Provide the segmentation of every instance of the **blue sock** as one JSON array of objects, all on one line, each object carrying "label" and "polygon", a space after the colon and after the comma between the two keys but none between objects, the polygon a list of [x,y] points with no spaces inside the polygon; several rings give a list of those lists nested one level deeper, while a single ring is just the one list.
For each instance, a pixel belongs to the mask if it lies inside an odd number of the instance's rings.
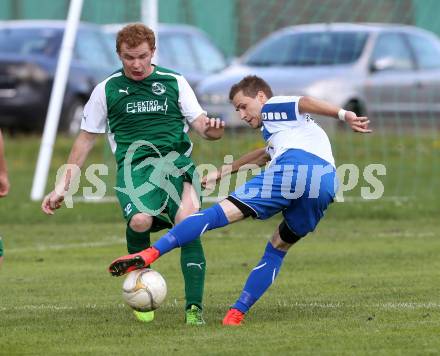
[{"label": "blue sock", "polygon": [[162,255],[175,248],[180,247],[200,237],[204,232],[224,226],[229,223],[222,209],[219,204],[216,204],[211,207],[194,214],[188,217],[173,228],[156,242],[153,245],[160,253]]},{"label": "blue sock", "polygon": [[247,280],[243,290],[239,298],[233,306],[233,308],[237,309],[244,313],[246,313],[255,302],[261,297],[274,281],[279,272],[284,258],[287,252],[285,252],[274,248],[270,242],[268,242],[263,257],[256,267],[251,272]]}]

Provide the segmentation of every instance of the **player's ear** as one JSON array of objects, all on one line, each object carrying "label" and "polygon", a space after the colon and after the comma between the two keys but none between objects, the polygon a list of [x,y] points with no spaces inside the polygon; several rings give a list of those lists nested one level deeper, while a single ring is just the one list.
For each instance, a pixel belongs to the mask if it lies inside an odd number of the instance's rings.
[{"label": "player's ear", "polygon": [[257,97],[256,97],[259,102],[263,104],[267,101],[267,97],[265,93],[261,90],[257,92]]}]

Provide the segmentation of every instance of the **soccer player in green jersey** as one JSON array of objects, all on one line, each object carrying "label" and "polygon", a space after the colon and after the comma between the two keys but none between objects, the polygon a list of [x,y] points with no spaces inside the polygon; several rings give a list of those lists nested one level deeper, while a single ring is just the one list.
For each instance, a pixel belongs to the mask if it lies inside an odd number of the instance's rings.
[{"label": "soccer player in green jersey", "polygon": [[[6,162],[4,155],[4,147],[3,138],[1,130],[0,131],[0,198],[4,197],[8,194],[10,185],[9,182],[7,169]],[[3,242],[1,236],[0,238],[0,265],[2,264],[3,260]]]},{"label": "soccer player in green jersey", "polygon": [[[218,119],[210,119],[200,106],[193,91],[183,76],[168,69],[153,65],[151,61],[155,51],[155,36],[152,30],[141,24],[131,24],[123,28],[117,35],[116,50],[124,67],[96,86],[85,108],[80,133],[71,150],[67,163],[81,167],[94,144],[97,134],[108,133],[109,141],[117,162],[116,193],[127,223],[126,236],[128,253],[139,252],[150,245],[150,232],[161,230],[181,221],[201,208],[197,187],[198,183],[194,165],[190,157],[192,144],[187,133],[189,126],[206,140],[220,139],[224,131],[224,122]],[[200,238],[181,251],[181,266],[185,282],[186,309],[185,318],[187,324],[200,325],[204,323],[202,316],[202,302],[206,263]],[[67,191],[73,176],[72,170],[67,169],[55,190],[46,196],[42,203],[42,210],[51,216],[64,200],[63,191]],[[154,314],[134,312],[141,321],[151,321]]]}]

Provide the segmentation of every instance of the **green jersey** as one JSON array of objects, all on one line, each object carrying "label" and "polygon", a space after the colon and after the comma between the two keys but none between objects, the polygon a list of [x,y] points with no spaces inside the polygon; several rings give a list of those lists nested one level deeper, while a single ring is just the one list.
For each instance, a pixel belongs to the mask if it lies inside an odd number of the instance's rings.
[{"label": "green jersey", "polygon": [[141,81],[135,81],[125,76],[122,69],[112,75],[96,86],[84,110],[84,114],[81,125],[81,129],[93,133],[108,133],[110,144],[115,155],[118,167],[122,167],[127,150],[132,143],[139,141],[148,141],[136,148],[132,161],[138,161],[150,156],[166,155],[173,151],[189,156],[192,148],[192,144],[187,134],[188,124],[205,112],[200,106],[193,91],[184,77],[170,70],[155,65],[153,72],[146,78]]}]

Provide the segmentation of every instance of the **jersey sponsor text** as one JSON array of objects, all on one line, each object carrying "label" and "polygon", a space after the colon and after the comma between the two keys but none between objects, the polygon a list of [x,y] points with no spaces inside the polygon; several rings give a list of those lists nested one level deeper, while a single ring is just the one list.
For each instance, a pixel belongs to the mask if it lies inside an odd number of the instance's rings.
[{"label": "jersey sponsor text", "polygon": [[133,114],[138,113],[163,112],[165,115],[167,112],[167,98],[161,104],[159,100],[150,100],[131,102],[127,103],[126,108],[126,112],[129,113]]}]

